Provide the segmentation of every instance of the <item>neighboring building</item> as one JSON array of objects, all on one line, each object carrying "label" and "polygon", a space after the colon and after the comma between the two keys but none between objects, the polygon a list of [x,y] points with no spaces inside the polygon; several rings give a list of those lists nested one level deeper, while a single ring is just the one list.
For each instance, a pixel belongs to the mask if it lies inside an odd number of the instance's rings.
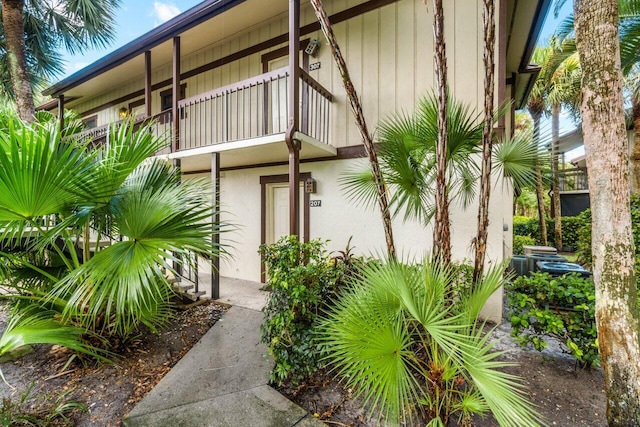
[{"label": "neighboring building", "polygon": [[[338,183],[342,172],[366,165],[361,139],[349,107],[341,79],[309,2],[292,0],[207,0],[46,90],[44,94],[59,98],[61,106],[79,111],[90,128],[86,135],[104,139],[108,125],[127,115],[156,119],[155,130],[173,135],[173,146],[162,155],[180,161],[185,178],[218,175],[223,218],[239,227],[222,237],[232,248],[232,258],[221,261],[221,275],[257,281],[261,280],[261,262],[257,250],[261,243],[270,243],[298,227],[302,237],[330,239],[330,250],[343,249],[351,235],[358,254],[385,253],[385,241],[379,213],[351,203]],[[372,131],[380,120],[400,110],[412,111],[417,100],[434,87],[432,8],[416,0],[324,0]],[[518,109],[524,104],[539,68],[528,64],[551,0],[496,0],[497,35],[496,102],[511,100]],[[483,93],[482,0],[444,1],[450,87],[453,95],[481,110]],[[511,254],[512,192],[501,184],[492,189],[488,258],[498,262]],[[395,244],[404,257],[422,257],[432,246],[432,227],[394,219]],[[472,258],[471,241],[476,232],[477,205],[465,211],[454,205],[451,217],[454,258]],[[288,210],[298,196],[287,187],[290,176],[302,183],[311,177],[317,185],[315,193],[299,192],[300,210]],[[500,131],[512,132],[512,113],[500,122]],[[290,64],[289,41],[299,39],[300,44]],[[299,153],[294,147],[288,136],[300,143]],[[299,24],[294,10],[300,8]]]},{"label": "neighboring building", "polygon": [[[561,159],[561,167],[559,170],[559,179],[561,210],[561,216],[575,216],[579,214],[590,207],[590,202],[588,182],[588,174],[585,154],[575,157],[570,160],[572,167],[568,167],[565,157],[565,154],[581,147],[584,154],[584,143],[582,130],[579,128],[560,136],[557,147],[557,151]],[[629,161],[633,162],[633,155],[634,133],[633,129],[627,129],[629,148]]]}]

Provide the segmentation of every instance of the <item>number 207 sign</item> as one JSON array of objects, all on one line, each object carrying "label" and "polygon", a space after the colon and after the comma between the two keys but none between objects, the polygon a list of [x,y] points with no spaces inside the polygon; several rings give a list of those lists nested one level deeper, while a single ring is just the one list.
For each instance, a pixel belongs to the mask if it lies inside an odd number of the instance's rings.
[{"label": "number 207 sign", "polygon": [[312,207],[321,207],[321,200],[310,200],[309,202],[309,206]]}]

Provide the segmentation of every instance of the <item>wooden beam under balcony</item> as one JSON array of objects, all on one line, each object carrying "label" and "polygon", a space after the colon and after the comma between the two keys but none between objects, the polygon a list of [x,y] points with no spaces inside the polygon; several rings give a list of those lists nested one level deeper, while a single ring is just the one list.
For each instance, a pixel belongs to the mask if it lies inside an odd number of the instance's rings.
[{"label": "wooden beam under balcony", "polygon": [[173,64],[172,97],[172,142],[173,152],[177,152],[180,148],[180,143],[179,139],[180,131],[180,117],[178,109],[179,109],[180,89],[180,37],[173,37]]}]

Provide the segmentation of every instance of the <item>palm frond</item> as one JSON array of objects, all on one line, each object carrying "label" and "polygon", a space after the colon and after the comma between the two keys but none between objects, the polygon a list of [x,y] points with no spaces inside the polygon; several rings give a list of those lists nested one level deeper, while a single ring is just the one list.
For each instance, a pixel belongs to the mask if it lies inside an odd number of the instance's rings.
[{"label": "palm frond", "polygon": [[68,211],[69,206],[74,205],[77,201],[75,194],[86,178],[86,172],[92,159],[84,154],[82,149],[70,144],[61,143],[56,132],[51,132],[42,127],[31,128],[24,124],[10,123],[5,132],[0,133],[0,220],[24,220]]},{"label": "palm frond", "polygon": [[4,333],[0,338],[0,357],[25,345],[38,344],[50,344],[59,345],[81,353],[86,354],[104,362],[110,362],[108,353],[87,343],[82,337],[89,332],[83,328],[61,325],[48,311],[14,312],[7,323]]},{"label": "palm frond", "polygon": [[513,137],[505,138],[499,143],[494,145],[493,154],[493,161],[495,165],[495,172],[500,173],[503,177],[508,178],[510,183],[517,189],[533,186],[535,183],[535,166],[539,163],[544,163],[545,155],[540,149],[536,141],[534,141],[530,132],[517,132]]},{"label": "palm frond", "polygon": [[345,171],[339,176],[338,180],[339,184],[347,199],[353,203],[361,206],[367,209],[371,209],[376,206],[377,198],[377,188],[371,170],[365,167],[357,169],[353,169]]},{"label": "palm frond", "polygon": [[148,126],[134,131],[134,122],[126,122],[117,127],[110,128],[110,143],[100,148],[96,160],[91,169],[91,176],[85,180],[81,195],[85,203],[90,202],[98,206],[104,205],[111,200],[130,174],[143,162],[166,144],[166,139],[154,137]]}]

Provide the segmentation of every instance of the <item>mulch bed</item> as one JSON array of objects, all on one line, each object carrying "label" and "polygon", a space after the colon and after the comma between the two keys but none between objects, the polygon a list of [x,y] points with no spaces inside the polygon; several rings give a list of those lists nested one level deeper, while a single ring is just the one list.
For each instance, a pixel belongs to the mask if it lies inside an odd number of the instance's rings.
[{"label": "mulch bed", "polygon": [[[11,362],[3,363],[0,367],[9,385],[0,382],[0,397],[16,399],[33,384],[32,396],[46,399],[50,403],[63,393],[68,393],[67,399],[79,402],[86,406],[88,413],[83,414],[76,410],[72,417],[73,426],[118,426],[126,415],[223,315],[228,307],[206,300],[183,311],[177,311],[172,323],[157,334],[143,329],[139,336],[126,345],[120,345],[117,366],[100,364],[90,361],[81,362],[76,358],[67,366],[71,353],[67,350],[56,346],[38,345],[33,353]],[[7,315],[5,308],[0,307],[0,331],[4,329]],[[37,405],[35,399],[30,404]]]},{"label": "mulch bed", "polygon": [[[606,427],[606,401],[603,390],[604,386],[602,372],[598,367],[587,371],[578,367],[573,359],[564,353],[558,343],[552,343],[543,353],[530,349],[522,349],[509,335],[510,329],[507,325],[503,325],[492,333],[500,340],[495,349],[507,351],[501,359],[519,363],[518,367],[504,368],[507,372],[524,377],[524,383],[527,387],[530,399],[537,407],[549,426],[576,427]],[[354,397],[354,390],[348,389],[336,381],[332,373],[321,370],[310,380],[298,386],[286,384],[278,390],[330,426],[369,427],[380,425],[376,416],[368,408],[364,408],[361,400]],[[498,425],[491,417],[479,418],[475,420],[475,427],[497,427]]]}]

